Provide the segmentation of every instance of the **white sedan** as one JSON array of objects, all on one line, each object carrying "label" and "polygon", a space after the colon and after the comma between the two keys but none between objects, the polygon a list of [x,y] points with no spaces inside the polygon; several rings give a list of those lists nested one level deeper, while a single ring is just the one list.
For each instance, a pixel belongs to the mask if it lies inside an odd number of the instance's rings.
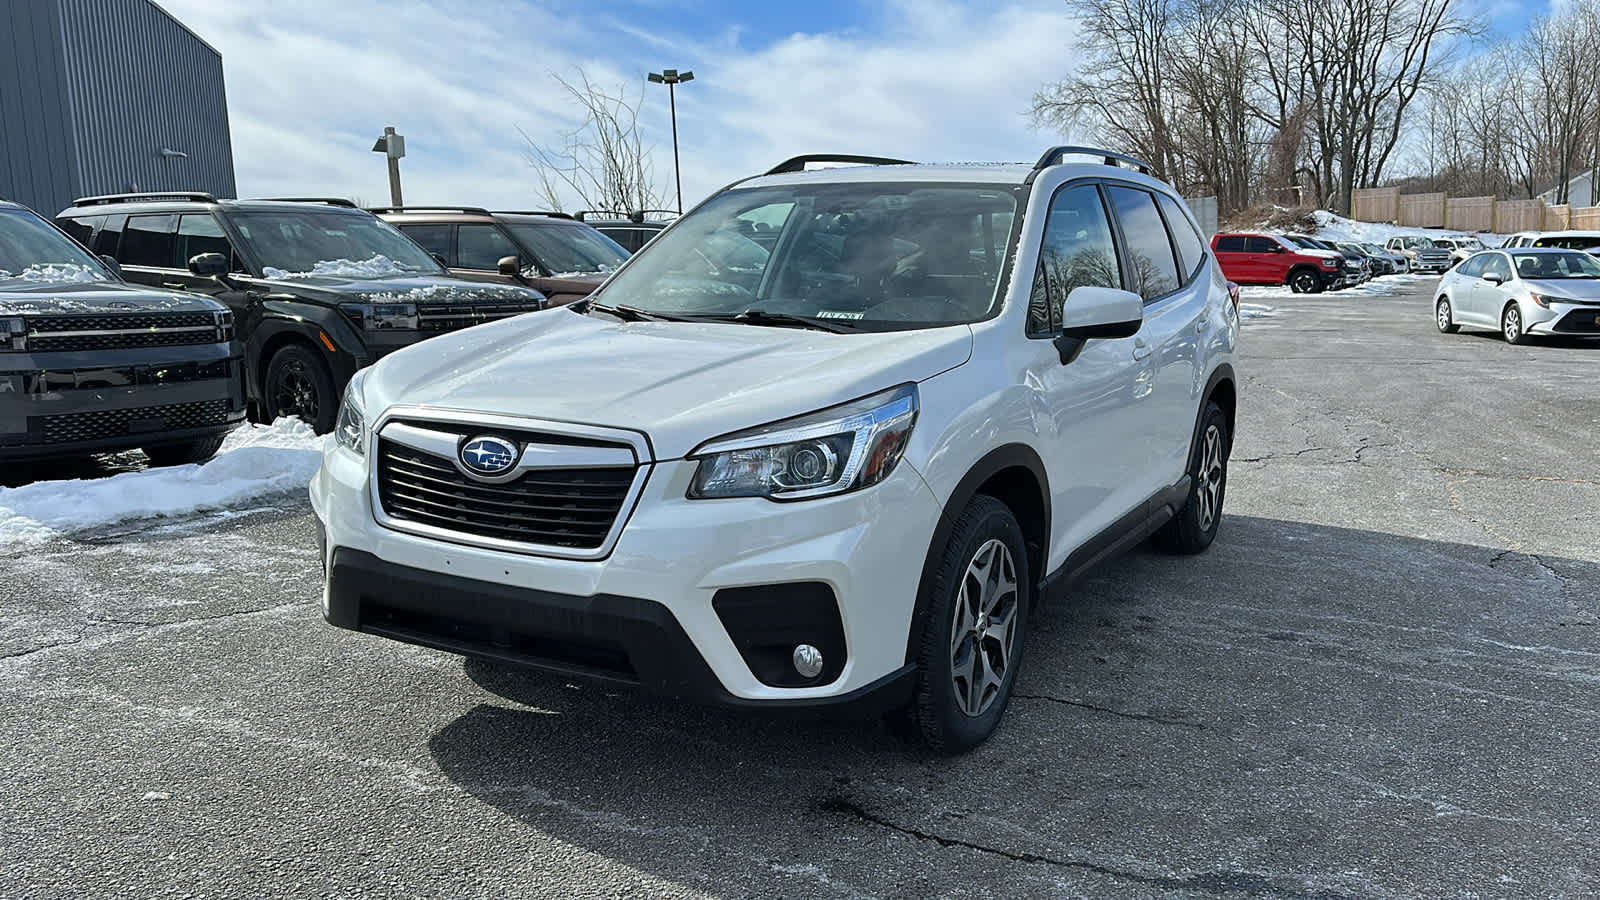
[{"label": "white sedan", "polygon": [[1499,331],[1510,344],[1521,344],[1535,334],[1600,335],[1600,262],[1587,253],[1558,248],[1517,248],[1478,252],[1442,277],[1435,297],[1436,324],[1441,332],[1454,333],[1464,326],[1479,327]]}]

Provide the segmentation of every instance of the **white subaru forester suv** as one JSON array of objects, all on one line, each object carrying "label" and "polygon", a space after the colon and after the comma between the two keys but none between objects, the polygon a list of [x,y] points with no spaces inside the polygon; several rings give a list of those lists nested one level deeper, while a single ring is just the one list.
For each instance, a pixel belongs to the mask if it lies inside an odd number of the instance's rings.
[{"label": "white subaru forester suv", "polygon": [[[1050,589],[1153,534],[1161,547],[1192,554],[1209,546],[1220,522],[1237,397],[1234,357],[1239,322],[1229,288],[1183,201],[1136,160],[1103,151],[1058,146],[1032,166],[928,166],[867,157],[803,156],[722,190],[656,237],[584,302],[438,337],[388,356],[353,379],[310,492],[324,545],[324,617],[335,626],[484,658],[737,707],[859,707],[902,713],[937,751],[962,752],[989,737],[1008,705],[1037,601]],[[812,161],[865,163],[805,171]]]}]

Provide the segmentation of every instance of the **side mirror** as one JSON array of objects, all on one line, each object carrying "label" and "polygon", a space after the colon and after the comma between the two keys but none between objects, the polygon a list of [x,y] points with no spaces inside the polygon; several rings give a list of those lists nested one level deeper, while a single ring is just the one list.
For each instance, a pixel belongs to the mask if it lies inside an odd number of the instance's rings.
[{"label": "side mirror", "polygon": [[226,275],[229,267],[227,258],[219,253],[209,252],[195,255],[188,260],[188,268],[191,273],[200,277],[217,277]]},{"label": "side mirror", "polygon": [[123,273],[119,261],[115,258],[107,254],[98,254],[99,260],[119,278],[123,278]]},{"label": "side mirror", "polygon": [[1484,272],[1481,277],[1485,281],[1497,285],[1499,285],[1503,283],[1505,279],[1499,273],[1493,272]]},{"label": "side mirror", "polygon": [[1078,355],[1087,341],[1093,339],[1114,339],[1130,337],[1138,332],[1143,320],[1143,300],[1138,294],[1113,288],[1086,285],[1074,288],[1068,296],[1064,305],[1061,331],[1054,341],[1063,365],[1070,364]]},{"label": "side mirror", "polygon": [[501,275],[514,277],[520,274],[522,268],[519,256],[513,255],[498,258],[497,265],[497,273]]}]

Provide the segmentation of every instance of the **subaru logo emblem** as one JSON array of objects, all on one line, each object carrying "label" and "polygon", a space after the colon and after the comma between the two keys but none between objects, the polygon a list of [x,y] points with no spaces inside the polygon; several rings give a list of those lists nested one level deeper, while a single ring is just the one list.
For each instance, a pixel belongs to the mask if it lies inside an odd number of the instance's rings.
[{"label": "subaru logo emblem", "polygon": [[462,447],[459,453],[461,463],[469,472],[488,477],[503,475],[516,464],[519,454],[517,445],[504,439],[491,436],[480,436],[469,439]]}]

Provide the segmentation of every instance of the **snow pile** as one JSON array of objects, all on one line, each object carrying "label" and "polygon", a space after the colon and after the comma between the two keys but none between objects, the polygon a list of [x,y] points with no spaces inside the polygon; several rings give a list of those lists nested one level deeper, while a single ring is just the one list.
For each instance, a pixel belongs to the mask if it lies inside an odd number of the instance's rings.
[{"label": "snow pile", "polygon": [[380,253],[364,260],[356,261],[345,259],[317,261],[309,271],[291,272],[270,266],[262,268],[264,276],[273,279],[287,279],[326,276],[367,277],[380,277],[413,273],[413,269],[401,265]]},{"label": "snow pile", "polygon": [[411,289],[406,291],[391,291],[367,293],[360,296],[364,301],[379,304],[431,304],[474,301],[507,302],[534,300],[533,292],[528,289],[487,285],[468,286],[445,283],[439,283]]},{"label": "snow pile", "polygon": [[124,473],[101,479],[39,482],[16,488],[0,488],[0,547],[39,543],[82,530],[148,517],[173,517],[234,506],[271,495],[305,491],[318,468],[324,439],[315,435],[309,425],[298,419],[282,419],[270,426],[245,425],[230,434],[216,457],[207,463]]},{"label": "snow pile", "polygon": [[76,283],[105,281],[106,277],[100,270],[85,265],[70,263],[57,263],[53,264],[36,264],[28,266],[19,273],[14,273],[0,268],[0,281],[12,280],[25,282],[50,283]]},{"label": "snow pile", "polygon": [[1241,286],[1241,298],[1250,300],[1301,298],[1319,298],[1331,300],[1342,300],[1392,296],[1421,282],[1437,282],[1439,275],[1408,274],[1382,276],[1359,285],[1313,295],[1309,294],[1296,294],[1287,285],[1267,286]]},{"label": "snow pile", "polygon": [[[1365,242],[1383,244],[1391,237],[1402,236],[1441,237],[1462,234],[1448,229],[1425,228],[1379,223],[1360,222],[1339,216],[1324,210],[1318,210],[1313,213],[1317,226],[1315,236],[1323,240]],[[1473,235],[1487,247],[1499,247],[1509,235],[1484,232]]]}]

